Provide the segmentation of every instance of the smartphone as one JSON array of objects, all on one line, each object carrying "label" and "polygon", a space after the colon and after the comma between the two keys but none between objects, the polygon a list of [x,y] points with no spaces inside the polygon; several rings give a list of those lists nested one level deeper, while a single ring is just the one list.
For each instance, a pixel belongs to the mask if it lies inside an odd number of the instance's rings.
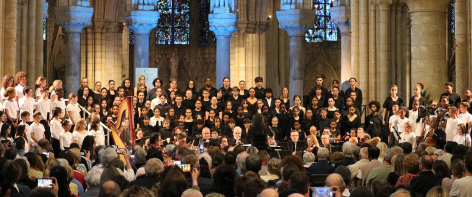
[{"label": "smartphone", "polygon": [[113,148],[117,149],[118,147],[116,145],[112,145]]},{"label": "smartphone", "polygon": [[10,147],[12,148],[16,148],[16,142],[10,142]]},{"label": "smartphone", "polygon": [[42,188],[52,188],[51,184],[54,184],[54,179],[44,178],[40,178],[38,179],[37,180],[37,187]]},{"label": "smartphone", "polygon": [[174,165],[181,165],[181,161],[174,161]]},{"label": "smartphone", "polygon": [[330,187],[310,187],[309,192],[310,193],[309,196],[312,197],[334,197],[334,194]]},{"label": "smartphone", "polygon": [[182,169],[183,172],[191,172],[191,165],[189,164],[181,164],[177,165]]},{"label": "smartphone", "polygon": [[81,151],[80,154],[81,152],[81,156],[85,156],[85,152]]},{"label": "smartphone", "polygon": [[117,150],[116,148],[116,153],[119,154],[125,154],[126,150],[127,149],[122,148],[118,148]]},{"label": "smartphone", "polygon": [[204,144],[202,143],[199,144],[200,153],[203,153],[204,151]]},{"label": "smartphone", "polygon": [[43,152],[42,154],[46,155],[49,160],[49,152]]},{"label": "smartphone", "polygon": [[130,155],[130,159],[133,160],[134,160],[135,156],[136,155]]}]

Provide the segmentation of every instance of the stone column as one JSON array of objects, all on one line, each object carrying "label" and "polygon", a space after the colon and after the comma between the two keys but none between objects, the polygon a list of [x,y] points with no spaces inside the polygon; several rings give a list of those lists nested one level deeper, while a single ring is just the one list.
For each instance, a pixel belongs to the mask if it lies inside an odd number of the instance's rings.
[{"label": "stone column", "polygon": [[230,77],[230,42],[231,34],[237,30],[236,22],[237,20],[235,13],[229,13],[229,9],[227,9],[228,12],[224,11],[220,12],[215,11],[208,16],[210,25],[210,30],[214,32],[217,40],[216,53],[216,88],[223,87],[223,79],[226,77]]},{"label": "stone column", "polygon": [[377,83],[380,87],[380,92],[377,94],[381,97],[388,94],[389,90],[391,75],[389,68],[390,68],[389,61],[390,50],[389,43],[389,24],[390,20],[389,15],[391,0],[379,0],[380,14],[380,28],[379,26],[380,32],[379,36],[380,38],[379,49],[380,53],[380,57],[378,63],[379,72],[377,72],[380,77],[378,83]]},{"label": "stone column", "polygon": [[372,101],[377,99],[377,91],[376,86],[377,88],[376,71],[377,67],[376,63],[377,59],[376,40],[377,42],[376,35],[376,12],[377,0],[370,0],[370,5],[369,26],[369,77],[369,89],[368,87],[369,96],[368,101]]},{"label": "stone column", "polygon": [[[36,43],[36,50],[35,48],[36,53],[35,70],[35,74],[34,79],[35,79],[40,76],[45,76],[45,74],[43,70],[43,66],[45,63],[43,50],[44,52],[43,37],[43,33],[44,29],[43,24],[43,19],[47,19],[49,16],[47,10],[48,12],[48,3],[44,0],[38,0],[37,2],[36,15],[37,15],[36,20]],[[44,17],[39,17],[42,15]]]},{"label": "stone column", "polygon": [[290,64],[290,78],[289,83],[290,95],[290,99],[297,95],[303,96],[304,81],[305,77],[306,61],[305,46],[305,35],[308,29],[312,27],[316,14],[315,10],[301,9],[291,9],[289,10],[285,10],[277,11],[277,17],[279,21],[279,27],[287,32],[290,40],[290,56],[289,60]]},{"label": "stone column", "polygon": [[351,14],[350,11],[350,7],[346,6],[337,6],[331,8],[331,16],[334,23],[339,27],[341,35],[341,77],[340,81],[342,86],[342,90],[345,90],[349,88],[349,80],[351,76],[351,35],[350,18]]},{"label": "stone column", "polygon": [[66,47],[64,51],[66,53],[67,65],[65,65],[65,75],[63,85],[66,95],[70,93],[75,92],[79,89],[80,85],[80,76],[81,63],[80,65],[81,55],[80,50],[81,46],[80,43],[81,39],[80,35],[83,28],[91,24],[91,18],[93,14],[93,7],[77,6],[58,6],[60,7],[55,7],[56,23],[57,24],[63,27],[65,35],[64,42]]},{"label": "stone column", "polygon": [[469,68],[468,55],[467,50],[468,52],[467,35],[467,4],[466,0],[455,0],[455,34],[456,44],[455,42],[456,50],[455,49],[456,55],[455,59],[456,63],[456,84],[455,90],[459,95],[464,96],[465,89],[468,87],[469,82],[468,77],[469,79]]},{"label": "stone column", "polygon": [[36,1],[34,0],[32,1],[28,1],[28,6],[27,4],[28,9],[27,24],[27,57],[27,64],[29,69],[25,70],[21,70],[26,72],[27,76],[27,83],[28,85],[29,83],[32,87],[35,82],[35,65],[36,55],[38,55],[35,50],[36,41],[35,36],[35,32],[40,30],[36,30],[36,25],[35,21],[37,16],[36,13]]},{"label": "stone column", "polygon": [[446,50],[446,42],[444,42],[446,34],[446,16],[447,6],[451,0],[405,0],[409,8],[409,12],[412,21],[411,34],[411,87],[419,81],[422,81],[431,93],[431,98],[438,99],[444,88],[444,83],[447,82],[447,75],[448,71],[447,67]]},{"label": "stone column", "polygon": [[360,0],[352,0],[351,3],[351,77],[354,77],[359,78],[359,28],[360,24],[359,17],[360,12],[359,6]]},{"label": "stone column", "polygon": [[358,84],[360,89],[363,90],[363,102],[367,101],[368,97],[369,91],[366,91],[369,85],[368,81],[369,77],[369,72],[368,68],[369,64],[369,45],[368,47],[369,39],[369,0],[360,0],[359,9],[359,19],[360,23],[359,34],[359,69]]},{"label": "stone column", "polygon": [[134,68],[149,68],[149,41],[150,31],[156,27],[157,25],[160,14],[158,11],[153,11],[154,6],[150,6],[142,10],[132,10],[125,13],[125,18],[127,27],[133,31],[134,35]]}]

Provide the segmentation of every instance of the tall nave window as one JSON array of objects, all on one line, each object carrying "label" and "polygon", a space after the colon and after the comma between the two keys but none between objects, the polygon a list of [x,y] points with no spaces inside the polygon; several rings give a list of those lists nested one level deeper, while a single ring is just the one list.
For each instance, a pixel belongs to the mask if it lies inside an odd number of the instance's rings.
[{"label": "tall nave window", "polygon": [[157,8],[160,13],[160,16],[156,30],[156,44],[171,45],[189,45],[189,15],[190,11],[189,4],[190,0],[157,0]]},{"label": "tall nave window", "polygon": [[333,41],[338,41],[337,34],[338,34],[337,30],[337,26],[332,22],[330,10],[333,5],[334,0],[313,0],[313,9],[316,10],[316,17],[314,27],[308,30],[304,39],[308,42],[314,42]]}]

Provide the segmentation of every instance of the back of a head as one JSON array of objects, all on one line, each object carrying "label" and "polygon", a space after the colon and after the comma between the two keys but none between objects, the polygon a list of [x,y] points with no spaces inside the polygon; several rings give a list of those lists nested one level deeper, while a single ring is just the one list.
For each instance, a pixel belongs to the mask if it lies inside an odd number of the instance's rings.
[{"label": "back of a head", "polygon": [[246,197],[257,197],[257,195],[261,193],[263,190],[267,188],[267,184],[266,182],[259,178],[253,178],[251,179],[250,179],[245,183],[243,196]]},{"label": "back of a head", "polygon": [[292,164],[288,164],[284,166],[283,165],[282,176],[285,181],[288,181],[290,179],[291,175],[295,173],[300,171],[298,167],[296,165]]},{"label": "back of a head", "polygon": [[236,164],[236,160],[237,154],[235,152],[231,151],[229,152],[227,152],[224,158],[224,163],[227,165],[234,166]]},{"label": "back of a head", "polygon": [[369,147],[368,150],[369,158],[373,160],[375,159],[379,159],[378,158],[380,155],[380,149],[374,146],[373,147]]},{"label": "back of a head", "polygon": [[237,172],[235,170],[233,166],[227,165],[222,165],[218,167],[217,167],[213,175],[213,181],[212,192],[215,192],[223,194],[227,196],[234,196],[234,192],[235,180],[237,176]]},{"label": "back of a head", "polygon": [[318,155],[318,159],[320,160],[324,160],[328,159],[329,155],[329,150],[327,148],[323,147],[319,148],[317,155]]},{"label": "back of a head", "polygon": [[343,180],[345,185],[349,185],[349,184],[351,177],[351,172],[349,168],[347,166],[341,165],[336,168],[334,172],[338,174],[342,177]]},{"label": "back of a head", "polygon": [[403,150],[403,153],[406,154],[410,154],[412,151],[412,144],[409,142],[404,142],[400,144],[400,146]]},{"label": "back of a head", "polygon": [[341,193],[345,190],[346,186],[344,179],[340,174],[334,173],[328,176],[325,181],[325,187],[330,187],[337,186],[339,189]]},{"label": "back of a head", "polygon": [[119,197],[121,193],[121,190],[118,184],[113,181],[106,181],[105,183],[101,185],[99,193],[99,197],[102,196],[108,196]]},{"label": "back of a head", "polygon": [[296,172],[290,176],[289,184],[289,188],[291,188],[295,189],[301,193],[302,194],[306,194],[308,191],[309,179],[307,175],[303,172]]},{"label": "back of a head", "polygon": [[278,195],[277,191],[271,188],[266,188],[268,189],[264,189],[261,193],[256,196],[258,197],[278,197],[279,193]]},{"label": "back of a head", "polygon": [[351,191],[350,197],[373,197],[373,195],[371,191],[367,187],[361,186],[356,187],[352,192]]},{"label": "back of a head", "polygon": [[182,193],[187,189],[187,185],[185,177],[182,173],[181,170],[175,169],[170,169],[166,174],[162,182],[160,183],[161,185],[159,192],[159,196],[164,197],[169,196],[181,196]]},{"label": "back of a head", "polygon": [[21,170],[21,166],[13,161],[7,161],[3,167],[3,169],[2,176],[4,177],[2,181],[7,182],[13,185],[14,184],[16,183],[21,175],[22,171]]},{"label": "back of a head", "polygon": [[56,196],[51,189],[47,188],[42,188],[36,187],[38,188],[33,189],[30,194],[29,197],[56,197]]},{"label": "back of a head", "polygon": [[411,192],[405,189],[401,188],[399,189],[398,189],[393,193],[389,196],[392,197],[412,197],[411,193],[409,193]]},{"label": "back of a head", "polygon": [[431,156],[425,155],[427,156],[422,156],[420,159],[420,165],[421,163],[426,170],[431,170],[433,167],[433,160]]},{"label": "back of a head", "polygon": [[182,194],[181,197],[203,197],[202,193],[198,190],[194,189],[189,189],[185,190]]},{"label": "back of a head", "polygon": [[472,154],[467,154],[465,157],[464,161],[466,170],[467,172],[472,173]]},{"label": "back of a head", "polygon": [[377,196],[377,194],[381,189],[389,187],[391,188],[392,187],[386,180],[382,179],[378,179],[373,181],[371,186],[373,195],[376,196]]},{"label": "back of a head", "polygon": [[251,154],[247,157],[246,158],[246,169],[247,171],[251,171],[257,173],[261,170],[262,164],[262,160],[260,156],[256,154]]},{"label": "back of a head", "polygon": [[160,174],[164,171],[164,165],[160,160],[156,158],[152,158],[146,162],[145,169],[146,175],[153,176],[157,176]]},{"label": "back of a head", "polygon": [[458,145],[458,143],[454,141],[450,141],[446,142],[446,143],[444,147],[444,151],[448,152],[446,153],[450,153],[452,154],[454,148],[456,148],[454,147]]},{"label": "back of a head", "polygon": [[154,197],[154,195],[151,191],[144,187],[141,187],[134,185],[126,189],[125,189],[121,195],[121,197]]}]

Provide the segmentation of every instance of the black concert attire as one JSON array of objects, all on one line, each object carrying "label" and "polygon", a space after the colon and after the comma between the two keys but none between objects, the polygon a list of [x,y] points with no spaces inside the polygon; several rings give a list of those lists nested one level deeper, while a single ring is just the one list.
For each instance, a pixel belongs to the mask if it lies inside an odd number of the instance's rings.
[{"label": "black concert attire", "polygon": [[388,137],[390,134],[389,121],[390,117],[394,115],[392,111],[392,107],[395,103],[396,104],[400,107],[404,106],[404,102],[403,101],[399,96],[396,101],[393,100],[391,96],[390,96],[386,98],[383,105],[383,108],[386,109],[385,122],[387,124],[383,125],[383,130],[382,134],[383,134],[381,138],[383,142],[387,142],[388,141]]},{"label": "black concert attire", "polygon": [[[460,103],[461,102],[461,98],[460,98],[459,94],[453,92],[451,93],[443,93],[440,95],[440,99],[444,96],[447,96],[449,99],[449,104],[450,106],[454,106],[457,107],[457,103]],[[440,101],[442,100],[438,100]]]},{"label": "black concert attire", "polygon": [[378,112],[376,115],[371,114],[366,117],[364,125],[364,131],[370,135],[371,135],[372,138],[377,137],[381,137],[382,131],[382,118]]},{"label": "black concert attire", "polygon": [[350,89],[345,90],[345,98],[349,97],[351,96],[351,92],[356,92],[356,100],[360,103],[362,103],[363,99],[362,101],[363,96],[362,98],[362,93],[361,89],[360,89],[357,87],[356,86],[354,90],[353,91],[351,87],[348,88]]},{"label": "black concert attire", "polygon": [[203,97],[203,95],[202,94],[204,90],[208,90],[210,94],[209,98],[212,98],[213,96],[217,96],[217,89],[213,87],[210,87],[210,89],[207,89],[206,85],[205,87],[203,87],[199,90],[198,97],[199,95],[202,99]]},{"label": "black concert attire", "polygon": [[262,88],[258,88],[257,85],[255,88],[254,86],[255,92],[255,97],[258,99],[264,99],[265,95],[265,88],[261,87]]},{"label": "black concert attire", "polygon": [[[426,99],[424,97],[420,97],[419,100],[419,106],[427,106]],[[412,107],[412,105],[415,100],[415,96],[412,96],[410,99],[409,105],[408,109],[410,110],[414,109]]]}]

